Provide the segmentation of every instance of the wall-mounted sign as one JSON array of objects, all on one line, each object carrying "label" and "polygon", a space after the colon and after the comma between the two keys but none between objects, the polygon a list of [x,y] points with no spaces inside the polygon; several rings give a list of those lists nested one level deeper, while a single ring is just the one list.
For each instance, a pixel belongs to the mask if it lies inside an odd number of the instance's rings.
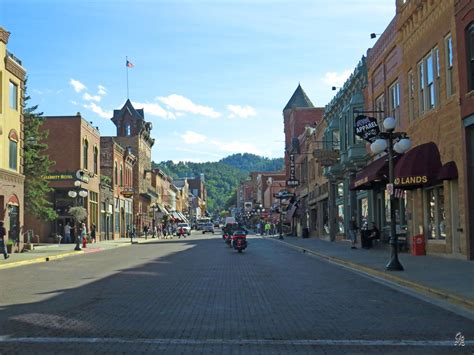
[{"label": "wall-mounted sign", "polygon": [[295,155],[294,154],[290,154],[289,159],[290,162],[289,167],[290,168],[289,177],[290,180],[295,180],[296,178],[295,157]]},{"label": "wall-mounted sign", "polygon": [[313,156],[318,163],[322,166],[330,166],[336,164],[338,161],[340,156],[340,152],[337,150],[328,150],[318,149],[313,151]]},{"label": "wall-mounted sign", "polygon": [[287,179],[286,185],[292,187],[298,186],[299,184],[299,180],[293,179],[289,179],[288,181]]},{"label": "wall-mounted sign", "polygon": [[424,176],[412,176],[399,178],[395,178],[394,183],[398,186],[419,185],[427,184],[429,179],[426,175],[422,175]]},{"label": "wall-mounted sign", "polygon": [[73,173],[56,173],[52,174],[49,174],[45,176],[44,175],[44,179],[50,181],[69,180],[74,180],[75,178]]},{"label": "wall-mounted sign", "polygon": [[363,115],[358,115],[355,119],[355,134],[361,138],[371,143],[375,141],[380,132],[379,126],[376,118]]}]

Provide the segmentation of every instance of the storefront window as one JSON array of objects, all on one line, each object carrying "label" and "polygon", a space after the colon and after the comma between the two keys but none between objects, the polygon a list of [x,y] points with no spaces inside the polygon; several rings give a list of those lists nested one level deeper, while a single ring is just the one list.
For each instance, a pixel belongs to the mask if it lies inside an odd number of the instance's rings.
[{"label": "storefront window", "polygon": [[359,200],[360,206],[359,204],[360,216],[360,227],[363,229],[367,229],[368,227],[368,198],[363,198]]},{"label": "storefront window", "polygon": [[446,221],[444,201],[444,194],[443,187],[439,186],[431,189],[427,189],[425,194],[426,198],[427,214],[427,235],[429,239],[439,239],[444,240],[446,237]]},{"label": "storefront window", "polygon": [[326,199],[324,202],[323,200],[323,205],[322,210],[323,208],[322,214],[323,212],[323,226],[326,233],[329,234],[329,217],[328,202]]},{"label": "storefront window", "polygon": [[339,183],[337,186],[337,196],[338,198],[342,198],[344,194],[344,185],[343,183]]},{"label": "storefront window", "polygon": [[338,205],[338,214],[337,218],[338,224],[338,229],[340,233],[344,233],[344,205],[340,204],[342,205]]}]

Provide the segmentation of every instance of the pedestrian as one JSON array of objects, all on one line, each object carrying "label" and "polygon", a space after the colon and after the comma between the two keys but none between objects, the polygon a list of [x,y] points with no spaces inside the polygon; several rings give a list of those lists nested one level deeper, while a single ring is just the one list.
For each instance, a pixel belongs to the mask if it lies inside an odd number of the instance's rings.
[{"label": "pedestrian", "polygon": [[356,245],[357,241],[357,230],[359,229],[356,223],[355,216],[352,216],[350,221],[349,222],[348,230],[349,236],[351,240],[352,246],[351,244],[351,249],[357,249]]},{"label": "pedestrian", "polygon": [[67,222],[64,228],[65,242],[66,243],[71,243],[71,227],[69,222]]},{"label": "pedestrian", "polygon": [[265,235],[269,236],[270,234],[270,232],[271,226],[269,222],[267,222],[264,227],[265,231]]},{"label": "pedestrian", "polygon": [[87,247],[87,231],[85,223],[82,223],[81,226],[81,231],[82,247],[85,248]]},{"label": "pedestrian", "polygon": [[6,231],[4,227],[4,222],[2,221],[0,221],[0,249],[3,253],[4,257],[5,260],[9,258],[9,256],[7,252],[6,243],[5,241]]},{"label": "pedestrian", "polygon": [[143,231],[145,238],[146,239],[147,239],[148,233],[148,229],[149,231],[148,225],[145,224],[143,227]]},{"label": "pedestrian", "polygon": [[261,225],[259,221],[256,226],[257,234],[259,234],[260,233]]},{"label": "pedestrian", "polygon": [[90,231],[91,243],[96,243],[96,228],[95,224],[92,224],[91,227]]}]

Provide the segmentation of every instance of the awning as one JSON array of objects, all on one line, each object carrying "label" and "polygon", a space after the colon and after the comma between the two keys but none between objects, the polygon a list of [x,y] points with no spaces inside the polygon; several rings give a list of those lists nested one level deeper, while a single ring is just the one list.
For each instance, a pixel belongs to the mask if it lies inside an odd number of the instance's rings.
[{"label": "awning", "polygon": [[185,216],[180,212],[177,212],[183,222],[188,223],[189,223],[189,222]]},{"label": "awning", "polygon": [[178,212],[174,211],[171,214],[175,222],[184,222]]},{"label": "awning", "polygon": [[364,168],[356,173],[355,181],[350,184],[350,190],[365,190],[373,188],[373,183],[386,179],[388,175],[388,156],[384,156],[370,163]]},{"label": "awning", "polygon": [[410,150],[404,155],[400,159],[395,166],[394,182],[396,187],[404,189],[404,190],[422,188],[420,187],[429,186],[438,181],[438,174],[441,167],[441,163],[439,151],[435,143],[429,142],[415,147]]},{"label": "awning", "polygon": [[295,204],[294,203],[288,211],[287,211],[285,219],[285,223],[291,223],[296,210],[298,207],[296,203]]},{"label": "awning", "polygon": [[160,212],[166,215],[168,215],[169,214],[167,210],[164,207],[164,206],[158,203],[154,204],[158,207],[159,211]]},{"label": "awning", "polygon": [[458,177],[458,172],[456,164],[454,161],[449,161],[441,167],[437,176],[438,180],[450,180],[457,179]]}]

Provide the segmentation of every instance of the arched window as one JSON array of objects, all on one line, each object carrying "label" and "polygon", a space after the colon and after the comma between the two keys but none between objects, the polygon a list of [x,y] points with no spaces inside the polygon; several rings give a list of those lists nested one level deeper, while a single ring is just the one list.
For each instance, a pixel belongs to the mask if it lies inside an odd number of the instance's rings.
[{"label": "arched window", "polygon": [[9,168],[16,171],[18,167],[18,158],[17,160],[18,154],[18,135],[16,131],[15,130],[11,130],[9,134]]},{"label": "arched window", "polygon": [[83,144],[83,167],[84,169],[88,169],[88,143],[87,139],[84,139]]},{"label": "arched window", "polygon": [[125,128],[125,134],[126,136],[130,136],[131,134],[131,125],[130,123],[126,123]]},{"label": "arched window", "polygon": [[98,149],[95,145],[94,150],[93,163],[94,165],[93,170],[96,175],[98,174]]},{"label": "arched window", "polygon": [[114,165],[114,183],[115,185],[118,184],[118,169],[117,162],[115,162]]},{"label": "arched window", "polygon": [[123,167],[121,163],[120,168],[120,186],[123,186]]}]

